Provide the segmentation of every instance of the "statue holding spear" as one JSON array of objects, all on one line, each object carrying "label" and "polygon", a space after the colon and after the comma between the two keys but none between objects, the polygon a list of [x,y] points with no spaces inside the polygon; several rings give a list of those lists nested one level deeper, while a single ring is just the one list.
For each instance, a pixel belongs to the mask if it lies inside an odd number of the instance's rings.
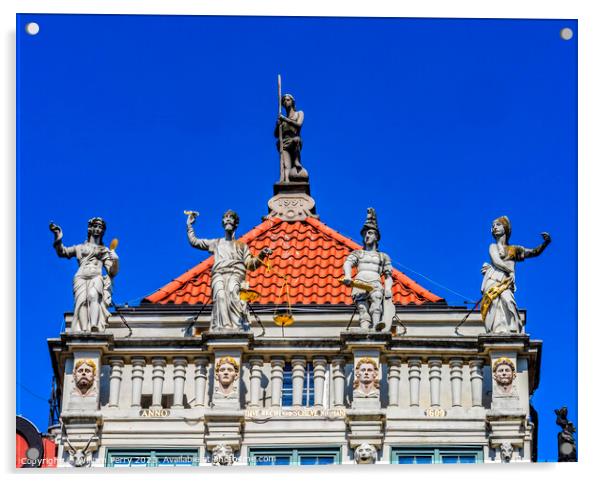
[{"label": "statue holding spear", "polygon": [[[274,135],[278,139],[277,144],[277,148],[280,154],[280,183],[299,182],[308,182],[308,174],[306,169],[302,166],[300,158],[302,146],[302,141],[300,134],[304,119],[304,115],[303,111],[297,111],[294,97],[288,93],[283,96],[281,92],[281,76],[278,74],[278,115]],[[283,106],[287,115],[282,114]]]}]

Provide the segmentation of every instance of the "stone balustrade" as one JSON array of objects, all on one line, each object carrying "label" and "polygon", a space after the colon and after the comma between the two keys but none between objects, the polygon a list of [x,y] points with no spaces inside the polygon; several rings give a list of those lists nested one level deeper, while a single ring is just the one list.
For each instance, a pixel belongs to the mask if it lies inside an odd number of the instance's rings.
[{"label": "stone balustrade", "polygon": [[[353,397],[353,356],[306,356],[294,355],[290,358],[283,355],[263,356],[253,355],[243,360],[239,375],[241,382],[245,387],[246,400],[241,403],[241,407],[283,407],[283,387],[287,382],[291,393],[288,404],[293,407],[350,408]],[[109,376],[107,407],[111,409],[129,408],[178,409],[211,408],[211,399],[209,373],[213,374],[213,355],[208,354],[196,357],[134,356],[130,358],[109,356],[106,363],[110,369]],[[484,359],[451,358],[386,355],[380,359],[380,407],[401,409],[418,408],[469,409],[473,407],[483,407],[484,382],[483,377]],[[314,397],[306,396],[310,390]]]}]

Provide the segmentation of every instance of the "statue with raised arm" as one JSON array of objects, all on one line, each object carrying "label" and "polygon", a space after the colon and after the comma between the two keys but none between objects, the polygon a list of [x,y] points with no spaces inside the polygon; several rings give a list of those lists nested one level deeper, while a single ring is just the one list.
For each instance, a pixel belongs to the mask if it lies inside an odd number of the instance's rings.
[{"label": "statue with raised arm", "polygon": [[[388,255],[378,250],[378,244],[380,237],[375,211],[372,207],[367,209],[367,217],[361,232],[363,238],[364,246],[363,250],[356,250],[349,254],[343,266],[344,276],[342,281],[345,285],[353,287],[351,295],[359,314],[360,327],[364,329],[383,330],[388,331],[391,326],[394,309],[392,302],[392,287],[393,283],[391,259]],[[352,278],[352,268],[357,268],[356,277]],[[384,286],[380,278],[384,276]]]},{"label": "statue with raised arm", "polygon": [[286,94],[281,97],[280,108],[284,107],[287,115],[283,115],[280,109],[279,110],[274,135],[278,140],[276,145],[280,154],[281,162],[281,174],[280,183],[299,182],[307,182],[309,177],[307,171],[301,164],[301,151],[302,147],[301,130],[304,120],[304,115],[303,111],[297,111],[294,97],[290,94]]},{"label": "statue with raised arm", "polygon": [[[119,266],[119,260],[115,251],[116,245],[116,239],[111,243],[111,247],[107,248],[103,243],[103,237],[106,230],[106,223],[101,217],[94,217],[88,221],[88,239],[83,243],[67,247],[62,244],[63,234],[62,229],[57,225],[51,222],[49,227],[55,236],[53,245],[59,257],[69,258],[76,257],[79,267],[73,279],[74,309],[71,331],[76,332],[103,332],[110,314],[108,309],[112,302],[112,280],[118,272]],[[103,267],[107,275],[103,275]]]},{"label": "statue with raised arm", "polygon": [[191,245],[198,249],[209,251],[215,257],[211,272],[212,303],[211,331],[249,331],[247,305],[240,297],[240,289],[245,280],[247,270],[252,271],[261,266],[263,260],[273,252],[268,248],[264,248],[257,257],[253,256],[246,244],[235,239],[235,231],[239,222],[239,218],[236,212],[229,210],[223,215],[222,222],[225,232],[224,238],[210,239],[200,239],[195,236],[193,225],[199,213],[192,211],[188,211],[187,226],[188,239]]},{"label": "statue with raised arm", "polygon": [[481,313],[487,333],[523,333],[523,329],[514,295],[516,289],[515,282],[515,264],[528,258],[539,256],[551,242],[551,236],[545,232],[541,233],[543,243],[532,249],[517,245],[509,245],[511,230],[510,220],[505,216],[493,220],[491,232],[495,240],[489,247],[489,253],[491,264],[484,263],[481,271],[484,277],[482,282],[481,291],[483,295],[481,306]]}]

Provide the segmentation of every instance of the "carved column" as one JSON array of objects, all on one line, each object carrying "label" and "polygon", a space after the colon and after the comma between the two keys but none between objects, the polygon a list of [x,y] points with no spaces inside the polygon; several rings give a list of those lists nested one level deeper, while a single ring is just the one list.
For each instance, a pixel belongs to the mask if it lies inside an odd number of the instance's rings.
[{"label": "carved column", "polygon": [[473,360],[469,363],[472,394],[472,407],[478,407],[482,406],[483,377],[482,370],[483,364],[483,360]]},{"label": "carved column", "polygon": [[174,388],[173,403],[172,408],[183,408],[183,401],[184,389],[186,374],[187,363],[187,359],[179,357],[173,360],[174,370]]},{"label": "carved column", "polygon": [[271,358],[271,406],[281,406],[282,391],[283,379],[283,373],[285,362],[283,358]]},{"label": "carved column", "polygon": [[449,365],[450,369],[450,373],[452,401],[452,407],[458,407],[462,405],[462,392],[461,390],[463,374],[463,360],[459,358],[455,358],[450,360]]},{"label": "carved column", "polygon": [[344,407],[345,376],[345,361],[344,357],[337,357],[332,360],[333,375],[334,395],[334,407]]},{"label": "carved column", "polygon": [[195,406],[197,407],[205,405],[205,401],[207,381],[207,367],[209,362],[208,358],[204,357],[200,357],[194,359],[195,367]]},{"label": "carved column", "polygon": [[263,364],[263,358],[255,357],[248,360],[251,368],[250,377],[250,406],[255,407],[259,406],[261,383],[262,372]]},{"label": "carved column", "polygon": [[401,372],[401,362],[400,358],[396,357],[392,357],[387,360],[388,368],[388,380],[389,392],[388,396],[389,400],[389,406],[399,406],[399,387]]},{"label": "carved column", "polygon": [[419,406],[420,398],[420,390],[421,368],[421,360],[418,358],[413,358],[408,360],[409,375],[410,395],[410,406]]},{"label": "carved column", "polygon": [[324,390],[326,371],[326,366],[327,360],[323,357],[317,357],[313,359],[314,385],[314,405],[318,407],[322,407],[324,398]]},{"label": "carved column", "polygon": [[442,367],[442,363],[441,359],[437,358],[432,358],[428,360],[429,371],[430,393],[431,406],[436,407],[440,407],[440,390]]},{"label": "carved column", "polygon": [[145,367],[146,363],[145,358],[141,357],[133,357],[131,361],[132,367],[132,396],[131,407],[135,408],[139,408],[141,405],[141,401],[142,383],[143,383]]},{"label": "carved column", "polygon": [[109,407],[119,407],[119,402],[120,390],[122,379],[123,372],[124,362],[122,358],[110,358],[109,361],[111,367],[110,380],[110,386]]},{"label": "carved column", "polygon": [[302,406],[304,384],[305,374],[306,362],[305,358],[300,357],[296,357],[292,359],[292,389],[293,387],[292,402],[293,406],[298,407]]},{"label": "carved column", "polygon": [[152,393],[152,403],[151,408],[156,409],[162,408],[163,383],[164,383],[166,362],[165,358],[161,357],[153,357],[152,360],[153,369],[152,370],[152,380],[153,384]]}]

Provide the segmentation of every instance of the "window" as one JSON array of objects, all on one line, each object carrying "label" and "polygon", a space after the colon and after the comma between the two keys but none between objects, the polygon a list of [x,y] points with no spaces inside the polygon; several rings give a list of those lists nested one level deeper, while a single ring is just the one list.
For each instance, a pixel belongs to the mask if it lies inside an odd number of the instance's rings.
[{"label": "window", "polygon": [[111,449],[107,451],[106,467],[144,467],[167,466],[198,466],[199,462],[198,449],[189,450],[185,449],[153,449],[137,450]]},{"label": "window", "polygon": [[[301,402],[302,406],[314,406],[314,387],[313,366],[311,363],[307,363],[305,371],[302,400]],[[287,362],[285,365],[283,375],[282,398],[282,407],[293,406],[292,366],[291,363]]]},{"label": "window", "polygon": [[340,463],[340,450],[336,448],[276,448],[272,449],[268,448],[250,449],[249,465],[328,465]]},{"label": "window", "polygon": [[447,447],[443,448],[392,448],[391,463],[396,464],[451,464],[482,463],[483,459],[482,449],[473,447]]}]

